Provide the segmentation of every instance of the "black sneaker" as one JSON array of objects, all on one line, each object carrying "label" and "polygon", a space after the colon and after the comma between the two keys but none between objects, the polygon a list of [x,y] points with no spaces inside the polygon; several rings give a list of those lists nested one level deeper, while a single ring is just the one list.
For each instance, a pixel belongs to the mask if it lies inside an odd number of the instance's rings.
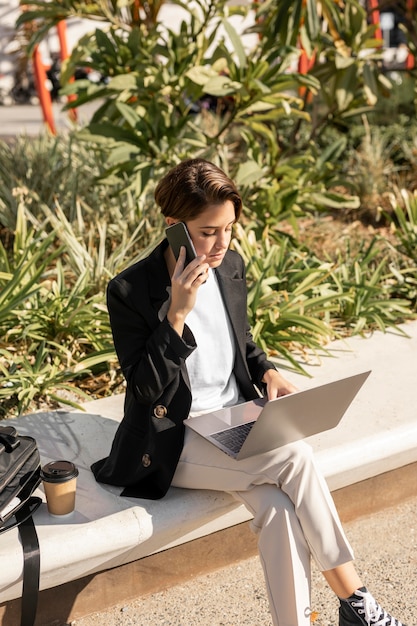
[{"label": "black sneaker", "polygon": [[392,617],[384,610],[367,590],[364,586],[363,588],[357,590],[353,595],[346,599],[340,599],[339,620],[339,626],[406,626],[398,620]]}]

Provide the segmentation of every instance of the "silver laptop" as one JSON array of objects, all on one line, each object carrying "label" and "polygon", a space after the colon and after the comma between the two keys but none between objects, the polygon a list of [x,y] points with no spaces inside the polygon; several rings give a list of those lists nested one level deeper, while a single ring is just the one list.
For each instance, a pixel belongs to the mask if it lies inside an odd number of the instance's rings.
[{"label": "silver laptop", "polygon": [[185,425],[193,430],[230,456],[238,460],[244,459],[271,450],[312,435],[336,427],[354,398],[371,372],[367,371],[309,389],[297,392],[269,401],[263,398],[218,410],[185,420]]}]

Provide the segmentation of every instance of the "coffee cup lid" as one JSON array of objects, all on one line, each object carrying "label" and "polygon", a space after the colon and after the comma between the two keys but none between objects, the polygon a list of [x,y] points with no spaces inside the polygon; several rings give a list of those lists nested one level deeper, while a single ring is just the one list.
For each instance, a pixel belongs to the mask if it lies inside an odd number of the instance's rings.
[{"label": "coffee cup lid", "polygon": [[49,463],[42,467],[40,475],[42,479],[48,482],[63,482],[68,481],[78,476],[78,470],[75,465],[71,462],[63,460],[57,460]]}]

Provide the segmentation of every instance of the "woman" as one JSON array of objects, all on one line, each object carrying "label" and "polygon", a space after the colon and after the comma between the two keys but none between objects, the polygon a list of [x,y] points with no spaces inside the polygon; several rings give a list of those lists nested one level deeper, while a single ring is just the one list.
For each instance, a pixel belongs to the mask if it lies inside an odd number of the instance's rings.
[{"label": "woman", "polygon": [[184,426],[184,420],[199,414],[259,397],[260,392],[270,399],[296,391],[294,386],[280,374],[253,341],[247,322],[245,269],[242,257],[229,249],[233,225],[241,214],[242,202],[234,183],[216,166],[202,159],[192,159],[176,165],[157,185],[155,197],[168,226],[181,221],[186,224],[198,257],[185,266],[185,248],[181,249],[177,262],[165,239],[147,258],[124,271],[110,282],[108,289],[108,306],[116,350],[127,384],[124,417],[117,431],[109,457],[94,464],[92,468],[98,481],[124,487],[122,495],[155,499],[163,497],[170,486],[228,491],[253,514],[252,530],[257,533],[260,557],[264,571],[273,623],[282,626],[308,625],[310,621],[310,556],[314,557],[329,584],[340,600],[339,626],[372,625],[403,626],[383,610],[363,585],[352,563],[353,554],[342,528],[326,483],[316,468],[310,447],[301,441],[246,460],[235,461]]}]

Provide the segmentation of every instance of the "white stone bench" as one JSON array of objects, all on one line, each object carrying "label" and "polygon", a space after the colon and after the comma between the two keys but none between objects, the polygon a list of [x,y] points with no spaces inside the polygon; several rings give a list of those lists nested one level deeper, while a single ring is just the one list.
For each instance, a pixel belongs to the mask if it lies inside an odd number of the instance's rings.
[{"label": "white stone bench", "polygon": [[[250,516],[242,505],[237,504],[229,495],[215,492],[191,491],[172,488],[163,500],[155,501],[121,498],[119,489],[97,484],[89,468],[93,461],[107,454],[122,411],[122,395],[105,400],[87,403],[88,412],[64,411],[31,414],[19,418],[16,424],[22,434],[30,434],[37,439],[43,463],[62,458],[73,461],[79,468],[76,509],[72,517],[60,520],[49,516],[45,502],[35,515],[41,550],[41,570],[40,589],[46,589],[133,561],[248,520]],[[331,489],[335,490],[417,461],[417,422],[415,373],[417,369],[417,322],[403,326],[412,338],[378,333],[366,340],[357,338],[332,344],[331,349],[336,358],[324,358],[322,363],[307,367],[313,378],[287,374],[299,386],[306,387],[369,369],[372,373],[347,412],[338,428],[310,439]],[[0,537],[0,562],[8,565],[0,567],[0,604],[21,596],[23,556],[17,533],[14,529]]]}]

